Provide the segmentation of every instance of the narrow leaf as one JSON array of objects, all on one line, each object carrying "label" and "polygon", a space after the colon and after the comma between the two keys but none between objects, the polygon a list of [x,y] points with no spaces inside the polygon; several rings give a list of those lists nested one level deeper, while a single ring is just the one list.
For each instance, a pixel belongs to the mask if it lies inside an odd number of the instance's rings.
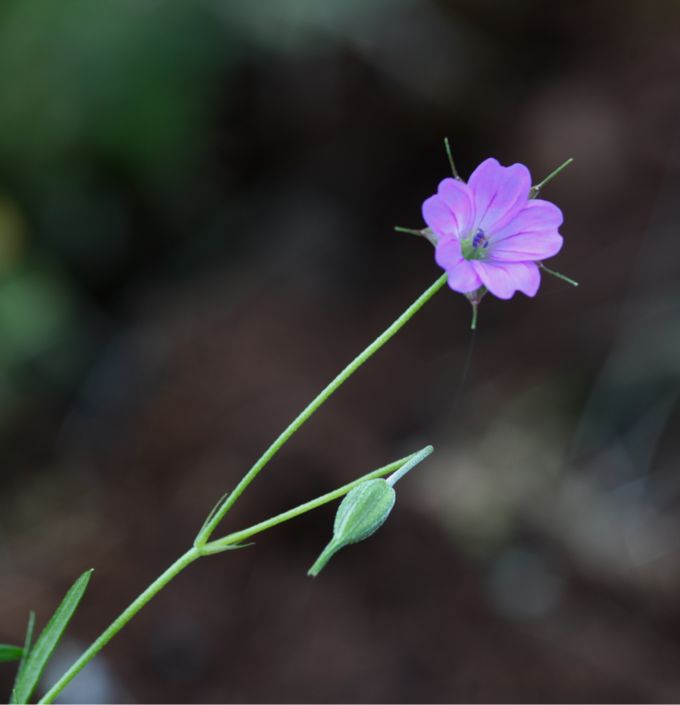
[{"label": "narrow leaf", "polygon": [[23,652],[23,648],[15,645],[0,644],[0,662],[9,662],[18,661],[22,658]]},{"label": "narrow leaf", "polygon": [[38,638],[33,649],[29,652],[23,667],[19,672],[13,695],[14,702],[21,703],[28,702],[41,677],[45,667],[60,640],[86,589],[93,571],[89,570],[80,576],[69,590],[63,600]]},{"label": "narrow leaf", "polygon": [[226,491],[213,507],[205,519],[194,541],[194,547],[205,545],[206,541],[205,533],[208,526],[223,504],[230,495],[230,491]]},{"label": "narrow leaf", "polygon": [[35,622],[35,613],[30,610],[26,632],[22,657],[19,665],[13,686],[10,701],[12,705],[18,704],[17,693],[17,688],[20,680],[25,669],[27,659],[30,651]]}]

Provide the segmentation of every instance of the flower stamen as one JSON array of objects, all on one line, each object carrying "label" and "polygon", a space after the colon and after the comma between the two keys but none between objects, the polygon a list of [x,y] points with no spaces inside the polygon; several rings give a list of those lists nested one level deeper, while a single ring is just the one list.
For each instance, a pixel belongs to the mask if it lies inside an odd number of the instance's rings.
[{"label": "flower stamen", "polygon": [[488,248],[489,242],[486,237],[484,230],[479,227],[473,237],[468,237],[461,241],[461,251],[464,258],[468,260],[477,259],[484,259],[487,253],[483,251]]},{"label": "flower stamen", "polygon": [[476,233],[472,241],[473,248],[477,249],[481,247],[483,248],[487,248],[489,243],[486,238],[484,231],[480,228],[479,228]]}]

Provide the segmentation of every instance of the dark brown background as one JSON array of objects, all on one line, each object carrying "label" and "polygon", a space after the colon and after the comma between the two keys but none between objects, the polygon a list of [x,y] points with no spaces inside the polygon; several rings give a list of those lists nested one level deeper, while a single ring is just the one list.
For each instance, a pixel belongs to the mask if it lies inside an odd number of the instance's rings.
[{"label": "dark brown background", "polygon": [[[464,176],[486,156],[526,163],[537,180],[570,155],[576,163],[544,192],[565,211],[565,247],[552,265],[581,281],[579,290],[547,278],[536,299],[484,300],[469,372],[460,386],[471,338],[465,299],[443,291],[303,429],[250,489],[223,528],[241,528],[431,442],[436,454],[400,484],[397,509],[376,537],[337,556],[317,581],[304,575],[331,532],[332,507],[259,536],[256,546],[196,563],[152,603],[75,682],[63,699],[82,702],[677,701],[680,696],[680,491],[677,396],[680,371],[680,143],[680,4],[645,0],[582,2],[386,0],[157,1],[153,0],[5,0],[0,7],[0,432],[3,436],[0,511],[0,641],[20,642],[29,608],[44,622],[76,575],[96,567],[91,587],[46,678],[52,681],[128,601],[187,547],[207,510],[314,394],[439,275],[427,242],[391,232],[394,224],[421,227],[420,205],[448,172],[441,139],[448,134]],[[2,666],[0,680],[8,693],[13,668]]]}]

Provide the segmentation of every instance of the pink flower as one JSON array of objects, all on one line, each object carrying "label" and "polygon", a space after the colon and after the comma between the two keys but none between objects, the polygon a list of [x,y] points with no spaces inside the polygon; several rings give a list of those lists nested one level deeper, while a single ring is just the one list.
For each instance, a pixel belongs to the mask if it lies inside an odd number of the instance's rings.
[{"label": "pink flower", "polygon": [[468,183],[449,177],[440,182],[437,193],[423,203],[422,211],[425,222],[436,236],[435,260],[448,274],[448,286],[457,292],[468,294],[484,287],[499,298],[508,299],[518,290],[533,298],[540,286],[540,271],[536,263],[553,256],[561,249],[563,239],[557,230],[563,221],[562,210],[548,201],[530,198],[531,180],[529,171],[522,163],[503,168],[496,159],[490,158],[481,163],[470,176]]}]

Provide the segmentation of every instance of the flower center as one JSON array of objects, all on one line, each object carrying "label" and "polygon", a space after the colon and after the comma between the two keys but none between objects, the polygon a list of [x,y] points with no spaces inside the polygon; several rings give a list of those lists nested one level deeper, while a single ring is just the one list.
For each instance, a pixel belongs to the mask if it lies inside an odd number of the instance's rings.
[{"label": "flower center", "polygon": [[479,228],[474,235],[471,234],[466,238],[461,241],[461,251],[463,256],[466,260],[479,259],[484,259],[487,254],[486,250],[487,250],[489,243],[483,230]]}]

